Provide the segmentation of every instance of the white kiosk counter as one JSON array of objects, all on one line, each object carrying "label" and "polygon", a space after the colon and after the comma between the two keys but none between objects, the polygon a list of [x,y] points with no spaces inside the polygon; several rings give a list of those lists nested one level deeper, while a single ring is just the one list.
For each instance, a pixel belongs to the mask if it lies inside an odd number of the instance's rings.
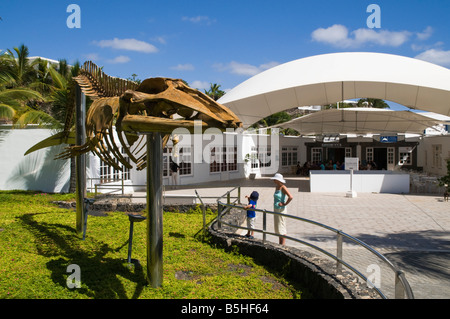
[{"label": "white kiosk counter", "polygon": [[351,190],[363,193],[393,193],[395,194],[410,193],[410,177],[408,173],[398,172],[383,170],[361,170],[353,171],[353,179],[351,176],[351,170],[310,170],[310,192],[347,192]]}]

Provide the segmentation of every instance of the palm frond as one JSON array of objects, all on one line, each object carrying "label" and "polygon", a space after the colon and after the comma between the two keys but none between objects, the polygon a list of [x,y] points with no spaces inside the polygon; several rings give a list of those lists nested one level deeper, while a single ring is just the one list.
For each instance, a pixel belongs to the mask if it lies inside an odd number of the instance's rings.
[{"label": "palm frond", "polygon": [[10,105],[2,104],[0,102],[0,118],[12,119],[16,113],[16,110],[12,107]]},{"label": "palm frond", "polygon": [[41,94],[36,91],[25,88],[15,88],[13,89],[8,89],[1,91],[0,92],[0,100],[7,99],[27,100],[36,99],[42,100],[43,98]]},{"label": "palm frond", "polygon": [[23,114],[18,119],[15,124],[15,128],[23,128],[30,124],[35,124],[49,126],[54,129],[58,130],[63,128],[63,126],[60,122],[55,119],[50,115],[42,111],[33,110],[29,110]]},{"label": "palm frond", "polygon": [[63,75],[62,75],[58,72],[51,66],[48,69],[49,72],[51,76],[53,83],[54,86],[59,89],[65,89],[67,86],[67,81],[64,77]]}]

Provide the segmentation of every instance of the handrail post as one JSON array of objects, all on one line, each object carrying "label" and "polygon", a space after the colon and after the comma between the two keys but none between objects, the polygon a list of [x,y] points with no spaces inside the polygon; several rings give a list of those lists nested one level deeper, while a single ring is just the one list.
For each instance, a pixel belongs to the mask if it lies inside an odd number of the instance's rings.
[{"label": "handrail post", "polygon": [[400,277],[403,273],[402,271],[398,270],[395,274],[395,299],[404,299],[405,293],[405,291],[402,283]]},{"label": "handrail post", "polygon": [[238,203],[241,204],[241,186],[238,186]]},{"label": "handrail post", "polygon": [[218,203],[218,218],[217,216],[218,222],[218,228],[220,231],[221,227],[221,214],[222,206],[219,200]]},{"label": "handrail post", "polygon": [[230,191],[228,191],[227,194],[227,204],[230,205],[231,203],[230,195]]},{"label": "handrail post", "polygon": [[266,210],[264,210],[263,215],[263,243],[267,242],[266,241],[266,229],[267,221],[266,214]]},{"label": "handrail post", "polygon": [[337,250],[336,254],[338,259],[337,260],[336,267],[336,271],[337,275],[340,275],[342,272],[342,265],[340,261],[341,259],[342,261],[343,251],[343,238],[342,234],[340,230],[338,230],[337,233]]}]

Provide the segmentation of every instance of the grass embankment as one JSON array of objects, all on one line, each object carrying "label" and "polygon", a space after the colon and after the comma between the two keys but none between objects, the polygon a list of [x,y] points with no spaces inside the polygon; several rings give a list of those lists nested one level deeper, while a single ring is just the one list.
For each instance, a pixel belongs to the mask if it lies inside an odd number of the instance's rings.
[{"label": "grass embankment", "polygon": [[[107,217],[89,216],[86,237],[83,241],[75,230],[75,211],[61,208],[50,202],[60,200],[74,200],[73,194],[49,194],[15,191],[0,191],[0,298],[21,298],[26,299],[45,298],[160,298],[200,298],[204,299],[225,298],[265,298],[269,299],[284,298],[300,298],[301,291],[288,282],[281,275],[270,272],[266,267],[256,264],[251,258],[235,253],[228,253],[209,244],[207,239],[201,240],[197,237],[202,225],[202,215],[200,209],[185,213],[164,212],[163,286],[155,289],[146,284],[146,222],[134,223],[134,233],[132,257],[141,261],[142,266],[133,266],[126,263],[128,248],[129,224],[128,216],[123,212],[110,212]],[[73,270],[67,269],[73,263],[80,267],[81,279],[81,288],[68,288],[67,278],[73,274]],[[209,211],[207,215],[207,221],[214,219],[214,214]]]}]

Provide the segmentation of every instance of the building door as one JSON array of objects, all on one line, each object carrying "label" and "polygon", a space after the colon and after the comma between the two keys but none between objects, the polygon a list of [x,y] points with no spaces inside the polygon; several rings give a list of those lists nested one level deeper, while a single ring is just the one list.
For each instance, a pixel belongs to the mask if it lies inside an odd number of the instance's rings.
[{"label": "building door", "polygon": [[387,170],[388,166],[388,159],[387,157],[388,153],[387,148],[374,148],[373,157],[373,161],[376,165],[376,169],[380,170],[385,169],[383,170]]},{"label": "building door", "polygon": [[343,163],[345,160],[346,153],[346,149],[344,148],[328,148],[328,154],[327,160],[332,160],[333,163],[340,162],[338,163]]},{"label": "building door", "polygon": [[388,147],[387,150],[387,169],[390,170],[394,170],[395,168],[395,148],[393,147]]}]

